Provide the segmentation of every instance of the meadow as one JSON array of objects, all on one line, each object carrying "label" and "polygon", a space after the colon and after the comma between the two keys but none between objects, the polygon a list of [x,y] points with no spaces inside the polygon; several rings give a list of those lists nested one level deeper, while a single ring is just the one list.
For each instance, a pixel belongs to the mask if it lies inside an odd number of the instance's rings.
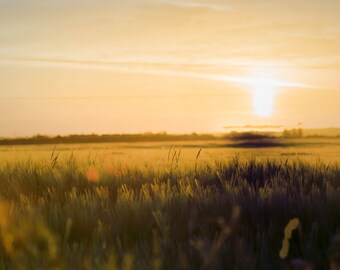
[{"label": "meadow", "polygon": [[[339,259],[340,207],[340,140],[318,139],[312,143],[282,147],[250,148],[233,148],[211,142],[183,142],[88,144],[78,144],[6,146],[0,146],[0,269],[240,269],[333,269]],[[291,268],[300,264],[302,268]]]}]

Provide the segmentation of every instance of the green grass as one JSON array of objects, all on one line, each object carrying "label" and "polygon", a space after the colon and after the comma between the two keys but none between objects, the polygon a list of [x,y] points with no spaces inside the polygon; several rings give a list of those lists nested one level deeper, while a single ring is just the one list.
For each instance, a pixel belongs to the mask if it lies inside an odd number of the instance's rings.
[{"label": "green grass", "polygon": [[[197,157],[198,149],[184,150],[166,148],[158,151],[110,149],[103,152],[83,150],[74,152],[46,149],[36,157],[33,150],[17,153],[9,149],[0,156],[0,232],[1,236],[0,251],[0,269],[205,269],[284,269],[294,257],[313,263],[316,269],[328,269],[328,260],[332,237],[337,234],[340,227],[340,167],[338,162],[309,157],[298,153],[310,153],[306,149],[293,152],[289,150],[274,152],[269,149],[257,158],[248,155],[246,150],[240,154],[224,153],[222,149],[212,151],[204,149]],[[299,226],[292,233],[287,257],[279,258],[286,225],[293,218],[299,218]]]}]

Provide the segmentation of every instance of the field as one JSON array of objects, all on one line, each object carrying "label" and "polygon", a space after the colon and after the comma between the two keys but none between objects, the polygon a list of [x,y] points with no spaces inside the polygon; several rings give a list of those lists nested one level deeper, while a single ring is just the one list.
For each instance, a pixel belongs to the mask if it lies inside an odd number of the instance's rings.
[{"label": "field", "polygon": [[[239,148],[225,147],[221,144],[203,142],[86,144],[70,144],[34,146],[0,146],[0,269],[240,269],[334,269],[339,256],[340,204],[340,139],[314,139],[307,143],[297,143],[287,147],[259,148]],[[299,264],[305,268],[290,268]]]}]

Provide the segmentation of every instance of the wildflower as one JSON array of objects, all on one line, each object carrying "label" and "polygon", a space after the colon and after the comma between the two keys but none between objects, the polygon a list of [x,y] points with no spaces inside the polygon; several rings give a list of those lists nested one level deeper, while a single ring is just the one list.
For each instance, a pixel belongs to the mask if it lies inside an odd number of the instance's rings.
[{"label": "wildflower", "polygon": [[98,182],[99,180],[99,173],[97,169],[93,167],[91,167],[87,170],[86,174],[87,178],[90,182]]}]

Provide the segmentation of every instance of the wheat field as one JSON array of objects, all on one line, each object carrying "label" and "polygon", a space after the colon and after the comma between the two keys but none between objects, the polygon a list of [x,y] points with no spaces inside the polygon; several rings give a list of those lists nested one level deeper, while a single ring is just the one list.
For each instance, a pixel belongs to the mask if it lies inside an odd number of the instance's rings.
[{"label": "wheat field", "polygon": [[[53,145],[35,146],[0,146],[0,269],[236,269],[334,269],[339,253],[340,205],[340,146],[336,144],[311,147],[239,149],[200,145],[196,142],[191,144],[154,143]],[[302,264],[301,268],[292,268],[295,264]]]}]

